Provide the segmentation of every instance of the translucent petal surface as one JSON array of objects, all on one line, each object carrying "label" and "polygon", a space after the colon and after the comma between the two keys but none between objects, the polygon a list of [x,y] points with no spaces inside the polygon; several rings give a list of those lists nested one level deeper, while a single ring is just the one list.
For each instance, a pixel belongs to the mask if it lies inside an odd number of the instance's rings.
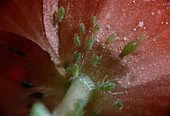
[{"label": "translucent petal surface", "polygon": [[[63,81],[61,81],[61,76],[56,70],[54,66],[46,52],[41,49],[38,45],[31,41],[21,36],[12,33],[1,31],[0,32],[0,49],[1,53],[0,62],[0,115],[3,116],[28,116],[29,112],[29,109],[34,102],[37,101],[41,101],[48,107],[50,111],[53,111],[55,107],[59,103],[63,96],[65,91]],[[24,86],[24,88],[22,83],[25,81],[34,84],[34,88],[26,88],[26,86]]]}]

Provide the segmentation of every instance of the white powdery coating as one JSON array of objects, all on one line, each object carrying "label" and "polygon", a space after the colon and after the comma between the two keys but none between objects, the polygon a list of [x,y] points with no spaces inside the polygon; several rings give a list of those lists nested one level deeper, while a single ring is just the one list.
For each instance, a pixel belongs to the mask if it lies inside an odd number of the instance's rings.
[{"label": "white powdery coating", "polygon": [[[53,49],[56,53],[57,54],[58,54],[59,40],[58,36],[58,32],[57,28],[53,24],[53,14],[56,10],[56,13],[58,9],[57,5],[58,7],[58,0],[54,1],[49,1],[51,2],[43,1],[48,3],[44,3],[43,6],[43,12],[44,12],[43,14],[44,18],[43,17],[44,21],[45,32],[47,33],[45,33],[47,37],[49,42]],[[57,23],[56,25],[58,25]],[[54,3],[51,3],[52,2]]]},{"label": "white powdery coating", "polygon": [[[144,34],[148,36],[142,41],[142,44],[138,48],[138,50],[124,58],[127,61],[121,63],[128,65],[130,75],[126,74],[121,77],[121,83],[122,87],[126,88],[133,87],[139,85],[143,85],[149,82],[155,81],[160,79],[162,75],[167,75],[168,71],[170,72],[168,67],[170,63],[170,53],[166,50],[169,45],[162,45],[164,44],[168,44],[168,39],[166,37],[168,33],[168,25],[169,17],[165,12],[166,6],[162,8],[161,4],[157,4],[157,2],[153,0],[147,1],[136,1],[135,4],[132,1],[128,0],[123,3],[115,1],[109,1],[104,4],[108,7],[103,7],[100,13],[96,15],[98,18],[97,23],[100,24],[100,30],[94,36],[96,39],[97,44],[101,44],[105,42],[110,33],[118,33],[117,39],[113,43],[108,45],[105,49],[112,51],[118,54],[117,57],[120,53],[122,48],[124,47],[126,40],[128,40],[127,42],[133,41],[140,37],[140,36]],[[152,13],[154,10],[155,14],[153,16]],[[153,41],[154,37],[157,41]],[[162,25],[159,24],[164,21]],[[151,3],[153,6],[155,7],[151,7]],[[125,8],[127,10],[121,10]],[[160,12],[161,10],[161,14],[156,12]],[[167,42],[163,43],[163,41],[167,41]],[[110,28],[108,29],[107,24]],[[140,6],[140,9],[137,7]],[[156,21],[155,19],[156,16]]]},{"label": "white powdery coating", "polygon": [[76,104],[78,100],[83,100],[82,105],[81,103],[81,107],[87,106],[86,105],[88,102],[91,96],[92,92],[92,90],[93,90],[95,86],[91,79],[89,78],[91,77],[85,76],[78,76],[80,77],[76,77],[73,81],[69,89],[66,94],[66,95],[62,101],[62,102],[56,110],[58,110],[53,114],[56,116],[66,116],[67,111],[71,110],[75,110],[75,104]]},{"label": "white powdery coating", "polygon": [[139,22],[138,26],[141,27],[143,27],[144,23],[145,22]]},{"label": "white powdery coating", "polygon": [[65,72],[64,66],[62,67],[57,67],[59,65],[63,65],[61,60],[59,54],[59,44],[58,29],[58,23],[56,23],[55,27],[54,25],[54,21],[53,16],[55,11],[56,13],[58,10],[58,0],[48,1],[44,0],[43,7],[43,20],[45,33],[49,43],[50,44],[52,48],[55,53],[55,55],[52,53],[50,53],[51,56],[56,66],[56,69],[61,73],[61,75],[65,76],[66,74],[66,70]]}]

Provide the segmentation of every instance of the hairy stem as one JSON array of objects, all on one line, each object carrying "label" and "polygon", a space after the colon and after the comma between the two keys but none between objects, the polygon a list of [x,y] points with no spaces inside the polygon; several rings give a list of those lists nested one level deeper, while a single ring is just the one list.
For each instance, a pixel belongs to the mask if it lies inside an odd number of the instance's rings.
[{"label": "hairy stem", "polygon": [[[85,76],[80,76],[78,77],[73,79],[72,82],[72,83],[61,103],[54,113],[53,116],[70,116],[75,115],[77,114],[76,113],[78,109],[76,108],[82,108],[82,110],[84,106],[85,107],[89,100],[92,94],[92,90],[93,90],[95,85],[94,84],[90,78],[91,77]],[[80,99],[82,101],[81,104],[80,103],[78,107],[77,106],[77,104]],[[76,116],[81,116],[81,112],[80,115],[78,115]]]}]

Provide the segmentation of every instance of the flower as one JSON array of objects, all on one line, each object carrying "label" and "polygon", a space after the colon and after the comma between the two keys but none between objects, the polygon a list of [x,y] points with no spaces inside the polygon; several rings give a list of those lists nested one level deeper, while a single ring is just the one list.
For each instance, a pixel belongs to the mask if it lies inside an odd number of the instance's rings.
[{"label": "flower", "polygon": [[[169,35],[169,26],[168,22],[170,18],[168,15],[169,11],[169,7],[167,1],[149,1],[145,0],[141,1],[126,1],[114,0],[100,1],[96,0],[92,1],[88,0],[82,1],[74,1],[62,0],[58,2],[44,0],[42,13],[45,32],[48,42],[46,41],[43,32],[41,17],[41,1],[19,1],[21,2],[15,1],[5,1],[0,4],[3,6],[0,11],[2,14],[0,29],[19,34],[34,41],[34,43],[19,36],[9,34],[7,42],[5,38],[1,40],[7,43],[1,45],[8,45],[9,43],[13,46],[7,46],[7,48],[12,47],[16,54],[17,49],[21,50],[20,43],[26,46],[28,42],[31,47],[25,47],[27,57],[28,56],[32,55],[28,64],[25,59],[18,61],[18,57],[14,55],[10,55],[9,59],[13,59],[18,66],[11,70],[8,66],[13,67],[13,61],[8,63],[5,55],[1,56],[1,70],[2,77],[1,80],[1,93],[6,91],[0,98],[1,107],[3,115],[13,114],[28,113],[29,111],[23,108],[22,112],[17,110],[15,110],[32,103],[37,99],[29,99],[29,95],[40,90],[45,93],[42,99],[43,103],[52,111],[64,95],[65,87],[60,82],[59,78],[47,79],[46,81],[46,77],[55,77],[56,73],[62,77],[60,74],[65,74],[61,71],[63,63],[70,63],[77,48],[74,44],[72,39],[74,34],[79,32],[80,23],[84,23],[86,28],[85,36],[81,35],[82,46],[78,50],[85,54],[78,64],[84,69],[84,73],[89,73],[93,72],[96,79],[101,83],[106,75],[106,80],[118,79],[116,89],[110,93],[97,97],[94,103],[95,107],[98,106],[101,115],[148,115],[152,116],[159,115],[169,115],[170,92],[168,91],[170,79],[170,70]],[[121,61],[118,57],[126,43],[137,39],[145,33],[146,38],[140,42],[138,48],[134,53],[127,56]],[[98,18],[96,23],[100,25],[100,29],[93,35],[94,39],[94,44],[91,51],[85,50],[87,32],[92,29],[91,23],[91,19],[94,15]],[[15,75],[19,79],[24,76],[28,77],[28,80],[35,83],[35,89],[26,89],[26,90],[17,84],[21,81],[11,81],[11,75],[6,76],[4,72],[13,71],[7,74],[16,75],[12,72],[21,72],[22,76]],[[66,9],[66,15],[62,22],[55,25],[53,25],[53,14],[61,5]],[[96,68],[90,66],[91,58],[96,55],[100,56],[100,62]],[[106,46],[104,44],[108,36],[113,33],[117,33],[117,36],[113,43]],[[52,64],[46,54],[35,43],[36,43],[51,54],[58,70],[57,72]],[[120,100],[125,106],[120,110],[111,106],[113,102],[119,102]],[[60,94],[53,92],[55,91],[61,91]],[[4,33],[1,33],[2,37],[6,37]],[[15,91],[15,95],[12,95],[11,91]],[[11,36],[15,38],[14,40],[9,39]],[[55,102],[54,101],[54,97],[58,97]],[[7,69],[4,68],[6,63],[7,65]],[[49,42],[52,49],[49,47],[48,43]],[[4,50],[2,46],[0,50]],[[88,111],[85,115],[89,115]],[[7,51],[2,51],[7,54]],[[116,94],[121,92],[123,94]],[[6,85],[12,85],[10,87]]]}]

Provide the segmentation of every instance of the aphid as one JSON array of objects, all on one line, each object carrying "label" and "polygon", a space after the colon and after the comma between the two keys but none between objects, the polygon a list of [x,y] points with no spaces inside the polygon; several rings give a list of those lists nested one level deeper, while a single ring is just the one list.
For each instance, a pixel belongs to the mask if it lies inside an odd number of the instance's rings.
[{"label": "aphid", "polygon": [[75,46],[80,46],[81,44],[81,42],[77,33],[75,33],[74,36],[74,43],[77,45]]},{"label": "aphid", "polygon": [[112,106],[120,108],[124,107],[122,106],[124,105],[120,102],[116,102],[112,103]]},{"label": "aphid", "polygon": [[92,19],[92,24],[95,25],[96,23],[96,16],[93,16]]},{"label": "aphid", "polygon": [[93,114],[95,116],[99,116],[99,112],[95,110],[90,110],[89,112]]},{"label": "aphid", "polygon": [[92,65],[94,68],[99,61],[99,57],[97,56],[96,56],[93,58]]},{"label": "aphid", "polygon": [[68,70],[69,72],[69,66],[66,62],[64,65],[67,72]]},{"label": "aphid", "polygon": [[72,62],[75,63],[81,58],[81,53],[79,51],[74,57]]},{"label": "aphid", "polygon": [[58,10],[57,14],[58,20],[58,22],[62,22],[63,17],[64,19],[65,10],[63,6],[61,6]]},{"label": "aphid", "polygon": [[107,38],[107,39],[105,43],[107,45],[114,41],[116,37],[116,33],[112,34]]},{"label": "aphid", "polygon": [[85,33],[85,27],[84,23],[81,23],[80,26],[80,33],[83,34]]},{"label": "aphid", "polygon": [[91,35],[88,40],[88,42],[87,49],[90,50],[94,42],[94,39]]},{"label": "aphid", "polygon": [[72,68],[74,78],[75,77],[77,77],[79,73],[79,66],[76,64],[75,63],[73,67]]},{"label": "aphid", "polygon": [[141,41],[147,36],[144,34],[138,39]]},{"label": "aphid", "polygon": [[115,84],[111,82],[108,82],[104,83],[98,86],[98,89],[103,90],[111,90],[115,88],[116,84]]},{"label": "aphid", "polygon": [[125,46],[120,55],[119,54],[119,58],[123,59],[123,57],[128,55],[132,53],[136,50],[138,41],[133,41],[131,42],[130,42],[126,45]]},{"label": "aphid", "polygon": [[92,31],[93,35],[96,31],[98,31],[100,27],[99,25],[95,25]]}]

